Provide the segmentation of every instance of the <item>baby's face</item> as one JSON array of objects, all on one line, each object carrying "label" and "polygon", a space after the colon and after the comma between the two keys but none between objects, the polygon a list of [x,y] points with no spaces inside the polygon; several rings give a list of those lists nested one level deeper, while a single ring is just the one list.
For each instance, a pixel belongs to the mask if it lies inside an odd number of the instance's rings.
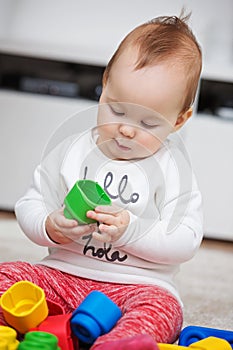
[{"label": "baby's face", "polygon": [[139,70],[134,70],[134,56],[137,54],[131,49],[121,55],[117,62],[115,62],[111,70],[110,75],[101,95],[98,113],[98,130],[99,136],[97,143],[99,147],[108,158],[115,159],[128,160],[147,157],[155,153],[169,134],[179,127],[180,113],[182,107],[185,94],[186,81],[184,72],[176,67],[165,63],[150,67],[146,67]]}]

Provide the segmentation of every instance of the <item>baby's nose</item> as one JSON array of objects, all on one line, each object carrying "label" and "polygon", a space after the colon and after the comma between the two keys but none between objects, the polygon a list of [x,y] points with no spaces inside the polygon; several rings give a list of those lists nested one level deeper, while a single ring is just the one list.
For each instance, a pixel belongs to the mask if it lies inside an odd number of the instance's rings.
[{"label": "baby's nose", "polygon": [[135,135],[135,130],[134,126],[125,124],[121,124],[119,128],[120,133],[124,136],[126,137],[133,138]]}]

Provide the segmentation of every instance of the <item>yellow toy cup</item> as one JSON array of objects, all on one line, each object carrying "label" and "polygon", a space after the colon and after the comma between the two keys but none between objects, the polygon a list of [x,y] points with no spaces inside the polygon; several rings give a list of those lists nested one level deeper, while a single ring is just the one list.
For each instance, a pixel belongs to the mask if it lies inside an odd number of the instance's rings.
[{"label": "yellow toy cup", "polygon": [[16,350],[18,347],[19,343],[20,342],[16,339],[17,335],[16,331],[12,328],[5,326],[0,326],[0,350]]},{"label": "yellow toy cup", "polygon": [[4,317],[7,323],[14,328],[19,332],[23,334],[27,332],[31,328],[35,327],[48,317],[48,308],[43,289],[32,283],[28,281],[20,281],[11,286],[1,297],[0,301],[0,305],[2,309]]},{"label": "yellow toy cup", "polygon": [[95,220],[86,217],[86,212],[89,210],[94,210],[96,206],[101,205],[111,205],[111,200],[104,190],[98,183],[91,180],[78,180],[69,192],[65,198],[64,202],[65,206],[64,212],[64,216],[69,219],[76,219],[79,223],[84,224],[88,224],[96,222]]}]

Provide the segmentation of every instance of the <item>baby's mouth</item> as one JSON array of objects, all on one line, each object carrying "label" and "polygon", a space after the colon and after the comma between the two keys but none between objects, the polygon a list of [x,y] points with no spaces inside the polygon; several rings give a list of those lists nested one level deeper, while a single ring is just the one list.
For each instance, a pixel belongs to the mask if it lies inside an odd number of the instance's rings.
[{"label": "baby's mouth", "polygon": [[115,141],[118,147],[123,151],[130,151],[131,149],[131,148],[125,145],[116,139],[115,140]]}]

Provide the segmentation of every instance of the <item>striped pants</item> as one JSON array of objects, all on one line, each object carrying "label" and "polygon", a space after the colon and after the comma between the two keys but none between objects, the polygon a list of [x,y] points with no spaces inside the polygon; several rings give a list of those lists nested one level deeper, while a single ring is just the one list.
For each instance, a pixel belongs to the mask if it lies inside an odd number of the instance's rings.
[{"label": "striped pants", "polygon": [[[181,329],[183,319],[181,306],[173,295],[164,289],[156,286],[148,285],[131,285],[101,282],[82,278],[72,275],[41,265],[34,265],[23,262],[0,263],[0,295],[6,291],[13,284],[21,280],[28,280],[41,287],[44,291],[47,299],[59,304],[63,307],[66,313],[71,313],[92,290],[98,290],[104,293],[109,297],[121,308],[123,315],[114,328],[108,333],[98,338],[91,349],[94,350],[96,344],[101,344],[105,342],[114,341],[126,337],[130,337],[139,334],[147,334],[153,337],[154,341],[165,343],[173,343],[177,338]],[[4,326],[5,322],[1,311],[0,314],[0,324]]]}]

